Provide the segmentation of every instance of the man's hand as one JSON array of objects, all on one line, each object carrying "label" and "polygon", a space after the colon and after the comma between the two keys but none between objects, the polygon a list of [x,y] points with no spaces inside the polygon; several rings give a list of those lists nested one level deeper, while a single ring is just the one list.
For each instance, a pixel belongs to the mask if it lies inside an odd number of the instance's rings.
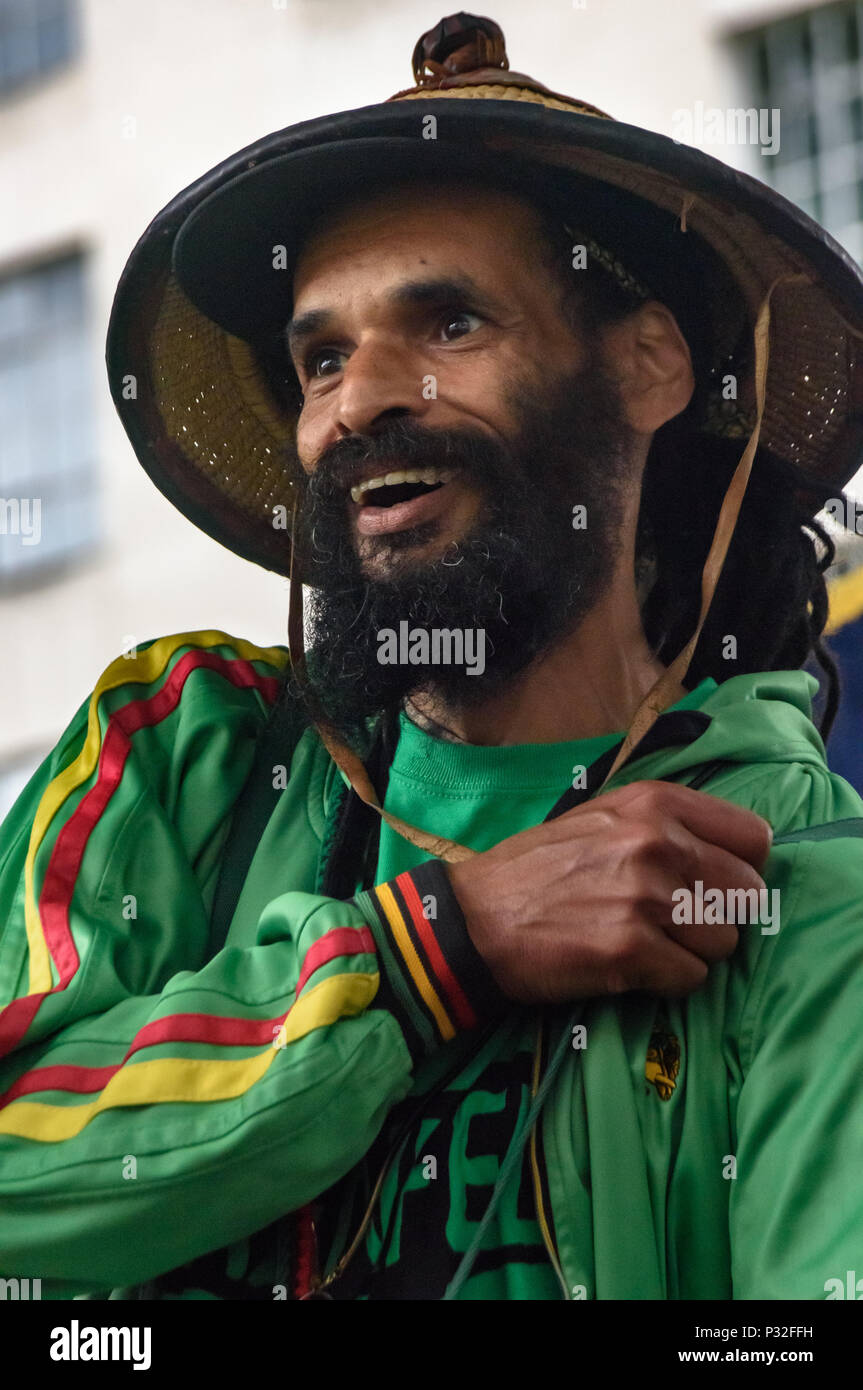
[{"label": "man's hand", "polygon": [[739,936],[734,925],[673,925],[673,892],[702,881],[705,889],[762,889],[760,873],[772,842],[771,826],[755,813],[689,787],[644,780],[603,795],[548,822],[509,837],[490,850],[445,868],[463,910],[471,940],[506,996],[518,1002],[555,1002],[640,990],[671,996],[687,995],[705,983],[709,964],[732,954]]}]

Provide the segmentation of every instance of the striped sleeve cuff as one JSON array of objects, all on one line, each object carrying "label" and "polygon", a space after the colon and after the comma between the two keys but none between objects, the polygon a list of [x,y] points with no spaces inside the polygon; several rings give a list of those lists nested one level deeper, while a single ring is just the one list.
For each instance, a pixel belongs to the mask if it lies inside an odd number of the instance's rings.
[{"label": "striped sleeve cuff", "polygon": [[353,898],[370,925],[381,962],[381,984],[374,1004],[394,1013],[401,1026],[415,1062],[435,1051],[444,1043],[511,1007],[470,939],[463,913],[442,863],[433,859]]}]

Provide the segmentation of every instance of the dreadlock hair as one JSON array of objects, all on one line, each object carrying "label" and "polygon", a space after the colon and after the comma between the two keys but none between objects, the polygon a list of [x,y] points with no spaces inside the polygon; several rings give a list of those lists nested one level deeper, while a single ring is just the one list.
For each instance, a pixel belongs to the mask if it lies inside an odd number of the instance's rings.
[{"label": "dreadlock hair", "polygon": [[[825,572],[836,556],[833,540],[814,516],[831,494],[826,484],[807,479],[763,446],[758,448],[722,572],[685,680],[690,689],[709,675],[720,683],[737,674],[801,667],[812,654],[827,677],[827,694],[819,731],[826,743],[838,709],[840,690],[838,669],[822,638],[829,611]],[[646,460],[636,542],[636,568],[642,600],[642,622],[651,651],[668,666],[695,630],[701,605],[701,576],[725,493],[746,441],[707,434],[697,428],[706,388],[707,343],[680,323],[692,351],[697,386],[688,408],[656,431]],[[573,275],[570,234],[556,214],[540,210],[541,231],[540,254],[563,288],[563,314],[575,334],[594,342],[603,329],[633,313],[642,300],[597,259],[589,256],[586,268]]]}]

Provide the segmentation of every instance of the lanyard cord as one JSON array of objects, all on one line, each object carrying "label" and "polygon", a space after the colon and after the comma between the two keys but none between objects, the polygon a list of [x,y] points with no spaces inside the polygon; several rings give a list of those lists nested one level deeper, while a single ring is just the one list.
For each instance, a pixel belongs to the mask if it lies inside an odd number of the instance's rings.
[{"label": "lanyard cord", "polygon": [[[530,1165],[537,1219],[542,1237],[565,1301],[569,1300],[569,1291],[547,1217],[542,1175],[540,1169],[538,1122],[530,1132],[529,1144],[530,1148]],[[532,1098],[536,1095],[542,1072],[543,1058],[545,1047],[545,1034],[544,1019],[541,1014],[538,1025],[531,1093]]]},{"label": "lanyard cord", "polygon": [[523,1152],[541,1112],[546,1099],[567,1055],[572,1031],[578,1023],[581,1013],[581,1007],[573,1014],[557,1046],[527,1114],[515,1133],[503,1162],[489,1203],[475,1235],[443,1297],[444,1302],[454,1300],[468,1278],[482,1245],[485,1235],[505,1190],[522,1158]]}]

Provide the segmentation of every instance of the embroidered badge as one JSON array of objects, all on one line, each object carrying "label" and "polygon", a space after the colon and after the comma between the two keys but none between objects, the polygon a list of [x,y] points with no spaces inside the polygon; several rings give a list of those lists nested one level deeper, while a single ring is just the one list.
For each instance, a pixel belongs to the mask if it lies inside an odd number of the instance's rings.
[{"label": "embroidered badge", "polygon": [[645,1074],[647,1081],[654,1086],[661,1100],[668,1101],[676,1087],[676,1079],[679,1073],[681,1052],[679,1040],[676,1036],[662,1029],[654,1029],[648,1047]]}]

